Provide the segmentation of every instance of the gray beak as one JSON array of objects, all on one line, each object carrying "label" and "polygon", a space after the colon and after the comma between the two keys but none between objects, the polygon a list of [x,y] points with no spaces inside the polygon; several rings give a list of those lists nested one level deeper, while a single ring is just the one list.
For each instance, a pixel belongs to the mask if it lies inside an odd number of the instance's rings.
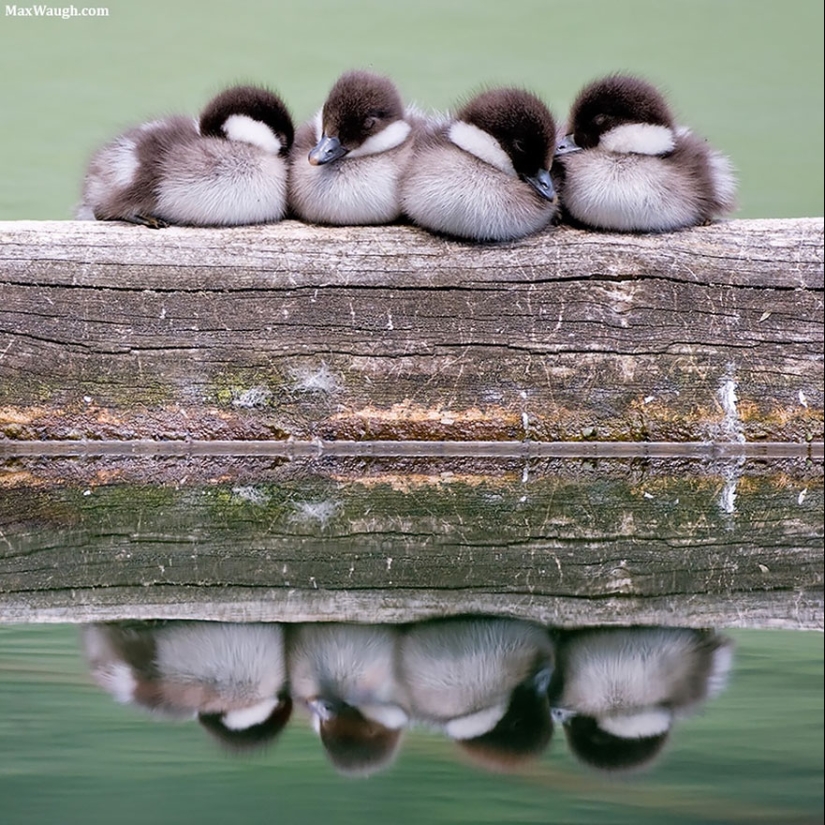
[{"label": "gray beak", "polygon": [[576,715],[574,711],[561,708],[551,708],[551,718],[555,724],[565,724]]},{"label": "gray beak", "polygon": [[556,194],[549,171],[542,169],[533,176],[524,175],[523,179],[532,186],[537,193],[543,198],[549,201],[555,200]]},{"label": "gray beak", "polygon": [[560,139],[557,144],[555,152],[555,157],[583,150],[576,143],[573,134],[569,134]]},{"label": "gray beak", "polygon": [[336,137],[329,137],[324,135],[313,149],[309,152],[308,159],[310,164],[315,165],[322,165],[341,158],[349,151],[341,145],[340,140]]},{"label": "gray beak", "polygon": [[332,702],[321,698],[311,699],[307,704],[310,710],[320,719],[326,722],[333,718],[336,714],[335,708]]}]

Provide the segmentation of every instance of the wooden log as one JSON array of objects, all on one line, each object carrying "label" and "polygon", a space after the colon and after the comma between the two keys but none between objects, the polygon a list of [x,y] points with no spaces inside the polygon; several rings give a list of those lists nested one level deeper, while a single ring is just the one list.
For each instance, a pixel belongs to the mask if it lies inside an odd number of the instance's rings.
[{"label": "wooden log", "polygon": [[306,458],[215,456],[57,458],[13,457],[0,462],[0,621],[83,621],[131,618],[169,618],[290,621],[332,620],[394,622],[467,612],[517,616],[560,625],[649,624],[680,626],[823,628],[823,463],[809,458],[700,460],[464,458],[420,459]]},{"label": "wooden log", "polygon": [[799,442],[823,439],[823,220],[737,220],[667,235],[613,235],[558,228],[514,244],[475,246],[439,239],[411,227],[321,228],[296,223],[233,229],[172,228],[160,231],[105,223],[0,222],[0,439],[225,439],[634,441]]}]

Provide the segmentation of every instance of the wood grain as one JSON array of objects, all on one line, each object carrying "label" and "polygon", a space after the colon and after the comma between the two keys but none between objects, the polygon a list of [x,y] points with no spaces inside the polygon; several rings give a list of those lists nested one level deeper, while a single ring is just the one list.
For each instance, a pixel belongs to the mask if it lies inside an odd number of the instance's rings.
[{"label": "wood grain", "polygon": [[437,238],[411,227],[321,228],[290,222],[265,227],[151,230],[111,223],[0,222],[0,439],[137,439],[245,440],[256,439],[625,441],[808,442],[823,439],[823,220],[733,221],[667,235],[618,235],[557,228],[517,243],[477,247]]}]

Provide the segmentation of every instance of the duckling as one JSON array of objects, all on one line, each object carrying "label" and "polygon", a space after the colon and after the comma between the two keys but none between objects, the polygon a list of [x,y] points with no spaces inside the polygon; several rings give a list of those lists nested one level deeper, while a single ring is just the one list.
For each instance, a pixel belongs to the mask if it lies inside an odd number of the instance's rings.
[{"label": "duckling", "polygon": [[320,224],[347,225],[388,224],[400,217],[399,183],[401,173],[411,158],[414,136],[422,117],[412,108],[405,110],[400,94],[390,79],[369,72],[357,70],[345,73],[334,84],[320,112],[310,121],[299,127],[291,155],[289,197],[291,211],[302,220]]},{"label": "duckling", "polygon": [[292,119],[281,98],[267,90],[249,86],[236,86],[223,91],[208,104],[197,121],[181,116],[168,117],[132,128],[98,151],[91,160],[85,180],[82,201],[76,215],[78,219],[123,220],[156,228],[172,224],[204,226],[226,226],[279,221],[285,215],[287,200],[287,154],[294,138]]},{"label": "duckling", "polygon": [[237,751],[268,744],[283,730],[291,714],[292,703],[286,692],[286,671],[282,628],[275,624],[237,624],[210,622],[166,622],[137,624],[98,624],[86,626],[82,633],[82,641],[93,679],[119,702],[134,705],[170,718],[196,718],[204,728],[222,744]]},{"label": "duckling", "polygon": [[553,725],[547,694],[554,661],[553,646],[546,629],[528,622],[508,618],[464,617],[422,622],[407,629],[401,638],[398,673],[409,698],[410,711],[414,721],[439,729],[459,744],[467,755],[487,768],[502,771],[517,768],[546,749],[551,738]]},{"label": "duckling", "polygon": [[397,632],[393,627],[341,624],[290,625],[287,638],[287,660],[292,698],[310,713],[313,727],[321,740],[328,758],[339,772],[349,775],[369,775],[387,767],[394,759],[409,719],[405,699],[395,676],[396,641]]},{"label": "duckling", "polygon": [[575,221],[585,226],[603,230],[661,232],[704,224],[735,209],[736,182],[730,161],[685,127],[678,127],[662,94],[648,82],[637,77],[614,75],[592,83],[579,93],[569,116],[570,133],[560,142],[557,153],[561,166],[560,190],[563,209]]},{"label": "duckling", "polygon": [[649,765],[663,749],[675,720],[686,716],[725,688],[732,661],[732,641],[711,631],[673,628],[596,628],[562,634],[558,644],[558,666],[550,687],[550,699],[555,720],[563,724],[568,743],[576,756],[585,763],[604,770],[625,770]]},{"label": "duckling", "polygon": [[469,101],[447,123],[428,130],[418,142],[413,158],[402,180],[402,209],[415,224],[432,231],[475,241],[505,241],[519,238],[541,230],[551,222],[557,212],[557,200],[550,172],[556,145],[556,127],[552,114],[539,98],[521,89],[501,88],[483,92]]}]

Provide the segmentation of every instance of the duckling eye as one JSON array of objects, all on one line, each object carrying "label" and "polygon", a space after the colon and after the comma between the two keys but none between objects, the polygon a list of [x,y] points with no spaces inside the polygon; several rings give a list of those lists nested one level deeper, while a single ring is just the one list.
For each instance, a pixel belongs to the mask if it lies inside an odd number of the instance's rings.
[{"label": "duckling eye", "polygon": [[607,116],[603,114],[599,114],[594,117],[593,121],[596,126],[603,126],[607,119]]},{"label": "duckling eye", "polygon": [[515,139],[512,143],[513,149],[517,152],[522,153],[524,150],[524,142],[520,139]]},{"label": "duckling eye", "polygon": [[377,118],[373,116],[369,116],[363,120],[363,127],[365,130],[369,130],[373,128],[376,124]]}]

